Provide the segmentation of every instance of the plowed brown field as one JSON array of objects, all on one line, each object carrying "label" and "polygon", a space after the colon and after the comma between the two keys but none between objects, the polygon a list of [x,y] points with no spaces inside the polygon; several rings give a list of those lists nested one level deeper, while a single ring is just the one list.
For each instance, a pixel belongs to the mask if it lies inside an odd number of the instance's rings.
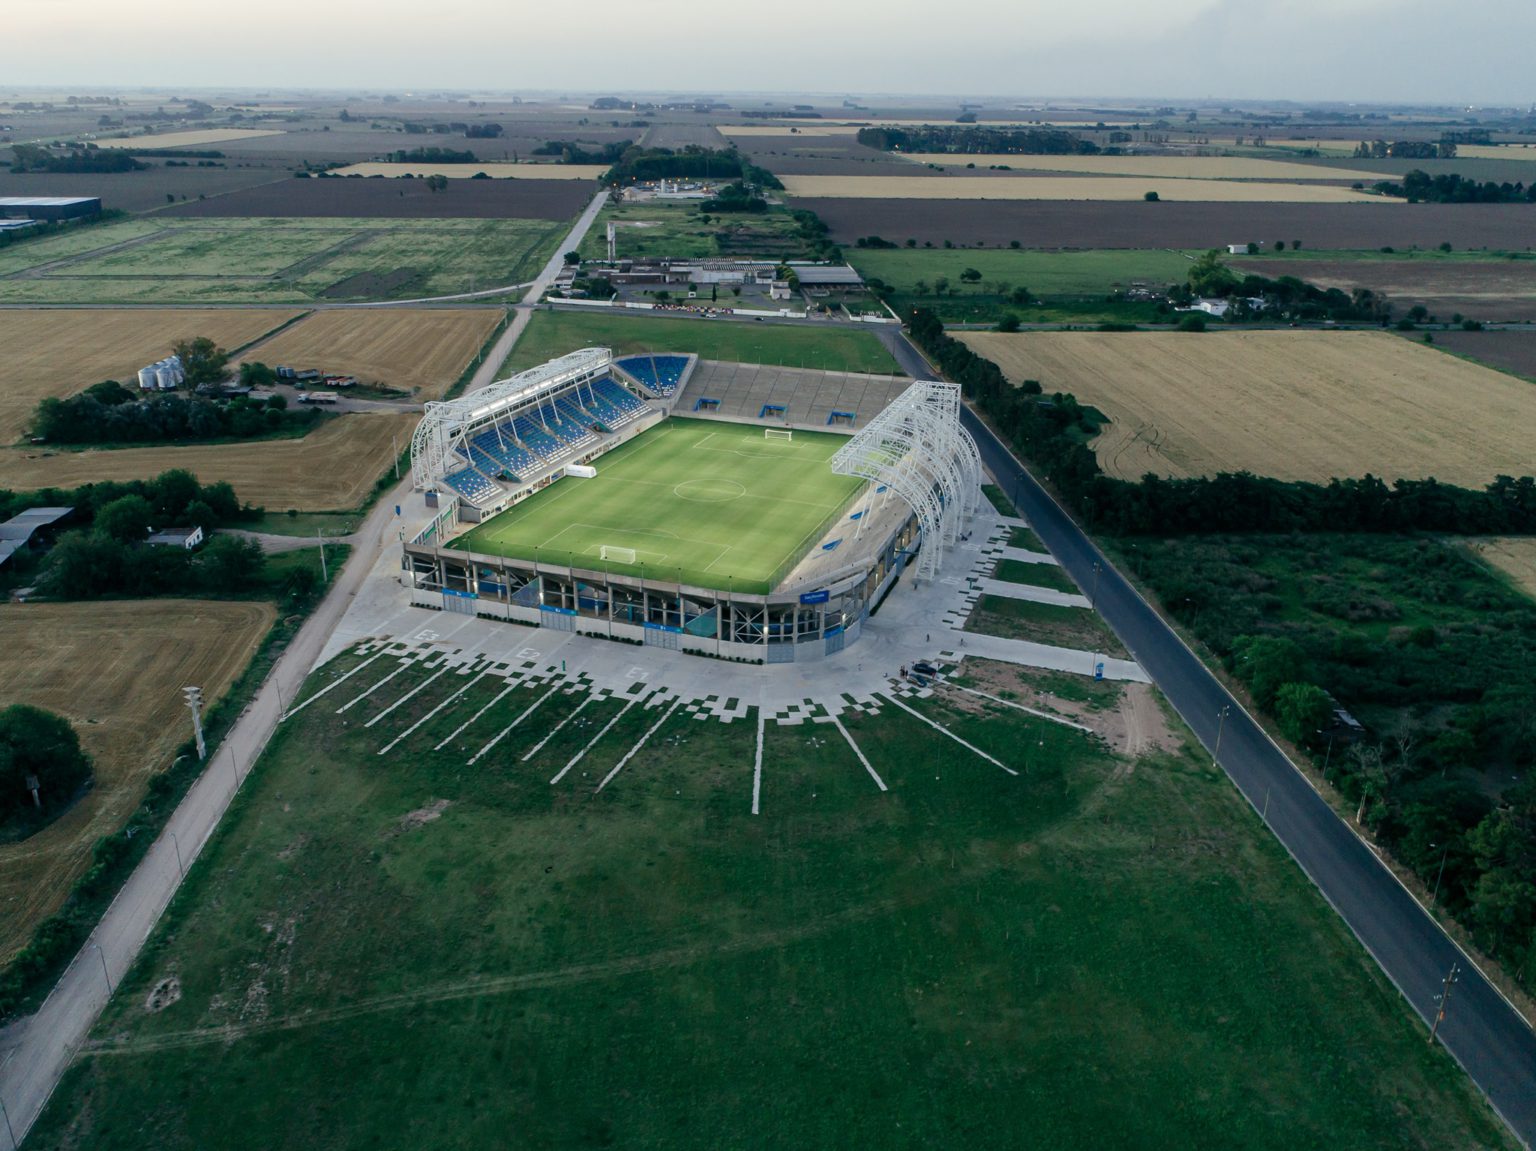
[{"label": "plowed brown field", "polygon": [[173,750],[192,733],[180,688],[191,683],[202,687],[209,704],[219,699],[250,660],[277,614],[267,603],[182,600],[0,605],[0,682],[5,683],[5,702],[29,703],[69,718],[96,764],[93,789],[60,819],[20,843],[0,845],[0,958],[7,958],[28,939],[36,924],[58,908],[73,882],[87,868],[93,841],[118,829],[142,799],[150,777],[167,766]]},{"label": "plowed brown field", "polygon": [[355,375],[360,382],[417,391],[421,400],[439,399],[452,385],[502,317],[501,309],[332,310],[316,313],[252,350],[249,357],[265,363],[317,368],[330,373]]},{"label": "plowed brown field", "polygon": [[1528,475],[1532,468],[1529,429],[1536,425],[1536,388],[1523,381],[1381,332],[1272,332],[1194,333],[968,333],[960,336],[973,350],[996,361],[1011,381],[1038,379],[1046,392],[1067,391],[1104,412],[1113,422],[1092,445],[1106,473],[1131,480],[1149,473],[1176,478],[1244,470],[1277,478],[1318,482],[1370,473],[1386,479],[1431,477],[1469,487],[1482,487],[1500,474]]}]

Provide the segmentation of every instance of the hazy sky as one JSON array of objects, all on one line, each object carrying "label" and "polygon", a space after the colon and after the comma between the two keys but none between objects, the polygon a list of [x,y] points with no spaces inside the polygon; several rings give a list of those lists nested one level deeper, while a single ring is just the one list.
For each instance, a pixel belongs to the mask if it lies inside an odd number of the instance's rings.
[{"label": "hazy sky", "polygon": [[901,0],[709,5],[675,0],[538,0],[374,0],[341,4],[324,0],[277,0],[225,5],[202,0],[158,0],[143,6],[106,0],[44,0],[8,9],[3,24],[5,85],[263,86],[691,91],[917,92],[964,95],[1218,97],[1528,105],[1536,98],[1529,53],[1536,42],[1536,3],[1526,0],[1222,0],[965,0],[953,4]]}]

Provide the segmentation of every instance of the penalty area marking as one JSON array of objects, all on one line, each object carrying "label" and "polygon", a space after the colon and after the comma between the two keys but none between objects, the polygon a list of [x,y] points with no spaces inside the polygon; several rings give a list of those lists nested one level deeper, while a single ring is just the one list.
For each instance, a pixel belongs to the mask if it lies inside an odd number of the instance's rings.
[{"label": "penalty area marking", "polygon": [[561,778],[580,762],[596,743],[640,700],[638,698],[629,700],[620,710],[550,781],[551,786],[558,783]]},{"label": "penalty area marking", "polygon": [[445,665],[417,687],[408,692],[365,724],[365,728],[370,728],[376,724],[396,709],[430,685],[448,671],[449,667]]},{"label": "penalty area marking", "polygon": [[887,786],[872,766],[840,720],[836,715],[829,715],[830,721],[842,736],[882,793],[888,791]]},{"label": "penalty area marking", "polygon": [[1010,775],[1017,776],[1018,772],[955,734],[942,725],[903,703],[893,696],[886,697],[895,706],[913,716],[942,734],[955,741],[975,754],[999,767]]},{"label": "penalty area marking", "polygon": [[457,691],[453,693],[419,720],[378,751],[377,755],[383,755],[392,749],[407,737],[460,698],[490,672],[481,672]]},{"label": "penalty area marking", "polygon": [[589,693],[575,709],[549,732],[541,741],[521,757],[521,762],[525,762],[536,754],[567,724],[577,716],[596,697]]},{"label": "penalty area marking", "polygon": [[489,741],[469,760],[467,765],[471,766],[491,750],[506,736],[546,700],[558,690],[559,686],[557,683],[535,701]]},{"label": "penalty area marking", "polygon": [[326,694],[355,674],[387,653],[381,650],[318,691],[310,697],[289,710],[280,717],[280,722],[289,718]]},{"label": "penalty area marking", "polygon": [[624,756],[604,778],[597,786],[596,791],[601,792],[610,781],[614,779],[633,756],[639,752],[651,737],[670,717],[682,701],[680,697],[673,701],[658,721],[642,735],[640,739]]}]

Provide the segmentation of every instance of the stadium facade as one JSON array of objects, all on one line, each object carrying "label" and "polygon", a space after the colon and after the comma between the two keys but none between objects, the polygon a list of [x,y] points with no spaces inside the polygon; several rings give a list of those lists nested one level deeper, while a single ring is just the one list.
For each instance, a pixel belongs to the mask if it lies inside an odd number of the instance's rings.
[{"label": "stadium facade", "polygon": [[870,612],[911,563],[918,578],[936,578],[944,551],[961,537],[980,497],[981,469],[976,447],[959,422],[960,393],[953,384],[918,381],[856,430],[831,458],[831,471],[865,479],[848,520],[861,520],[853,540],[808,538],[787,573],[765,594],[693,585],[657,572],[611,564],[583,568],[580,556],[556,553],[561,562],[478,553],[458,542],[465,532],[563,479],[593,474],[601,457],[668,418],[696,363],[691,356],[633,356],[616,360],[608,349],[589,347],[458,399],[429,405],[412,439],[412,481],[438,513],[427,527],[403,544],[403,567],[415,605],[731,659],[776,663],[822,658],[857,640]]}]

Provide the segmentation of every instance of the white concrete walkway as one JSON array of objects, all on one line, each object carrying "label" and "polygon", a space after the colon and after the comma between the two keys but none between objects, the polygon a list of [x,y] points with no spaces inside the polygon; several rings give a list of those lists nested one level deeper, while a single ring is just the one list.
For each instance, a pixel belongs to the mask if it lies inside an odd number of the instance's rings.
[{"label": "white concrete walkway", "polygon": [[1006,546],[999,558],[1019,562],[1054,565],[1058,565],[1058,561],[1048,553]]},{"label": "white concrete walkway", "polygon": [[982,593],[1008,598],[1058,606],[1079,608],[1091,610],[1091,603],[1084,595],[1043,587],[990,578],[980,580],[979,588]]}]

